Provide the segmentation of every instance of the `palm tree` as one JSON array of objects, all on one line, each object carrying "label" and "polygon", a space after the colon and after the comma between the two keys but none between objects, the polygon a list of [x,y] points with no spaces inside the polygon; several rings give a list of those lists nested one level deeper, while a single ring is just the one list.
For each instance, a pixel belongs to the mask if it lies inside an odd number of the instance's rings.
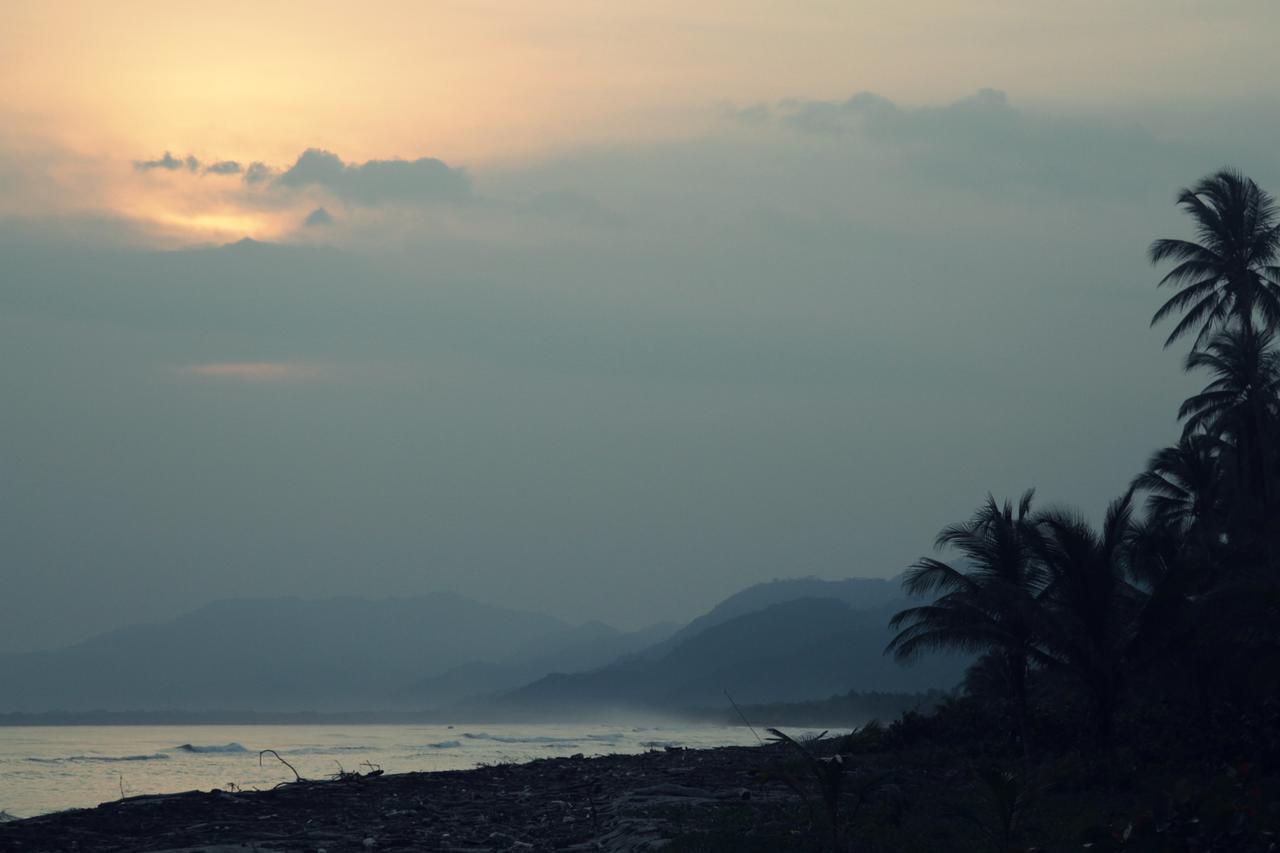
[{"label": "palm tree", "polygon": [[1158,239],[1149,247],[1149,257],[1153,265],[1168,260],[1176,263],[1157,285],[1176,287],[1177,291],[1152,317],[1153,326],[1175,311],[1184,314],[1165,342],[1165,347],[1199,326],[1193,349],[1197,349],[1215,332],[1234,321],[1250,329],[1259,315],[1267,329],[1280,327],[1280,269],[1274,264],[1280,249],[1280,224],[1275,200],[1250,179],[1236,171],[1224,169],[1179,192],[1177,204],[1193,218],[1199,242],[1176,239]]},{"label": "palm tree", "polygon": [[1114,717],[1140,632],[1142,610],[1147,595],[1128,580],[1130,547],[1134,536],[1131,491],[1110,505],[1100,532],[1077,514],[1062,509],[1038,514],[1040,559],[1049,579],[1040,600],[1044,603],[1042,622],[1036,627],[1042,643],[1036,650],[1036,659],[1048,669],[1061,673],[1078,684],[1088,697],[1094,744],[1105,752],[1112,748]]},{"label": "palm tree", "polygon": [[1204,350],[1190,353],[1186,361],[1186,370],[1206,369],[1213,378],[1203,391],[1185,401],[1178,412],[1186,434],[1202,433],[1215,437],[1221,444],[1223,455],[1234,461],[1233,472],[1239,487],[1232,503],[1238,520],[1245,523],[1248,534],[1258,543],[1274,537],[1273,520],[1277,435],[1280,431],[1280,354],[1273,346],[1273,335],[1244,327],[1231,329],[1213,336]]},{"label": "palm tree", "polygon": [[[1128,650],[1131,670],[1153,670],[1146,678],[1149,693],[1193,698],[1202,723],[1207,723],[1214,694],[1214,685],[1219,679],[1223,663],[1220,644],[1209,642],[1204,630],[1205,592],[1214,590],[1222,579],[1218,571],[1220,544],[1210,532],[1220,530],[1220,518],[1206,524],[1203,518],[1183,516],[1177,520],[1151,519],[1133,525],[1128,558],[1129,576],[1146,597]],[[1148,500],[1148,516],[1159,513]]]},{"label": "palm tree", "polygon": [[913,596],[941,593],[932,603],[903,610],[894,616],[889,626],[898,632],[887,648],[900,660],[909,660],[925,650],[952,649],[989,654],[1004,668],[1003,680],[1008,686],[1025,748],[1027,740],[1027,675],[1035,624],[1035,600],[1045,581],[1036,560],[1037,531],[1030,512],[1034,491],[1026,491],[1015,509],[1008,500],[1001,507],[991,495],[968,521],[946,527],[935,540],[936,550],[953,549],[961,553],[967,565],[963,570],[940,560],[925,557],[911,567],[903,581],[903,589]]},{"label": "palm tree", "polygon": [[1194,547],[1204,559],[1208,558],[1222,530],[1223,488],[1220,461],[1221,442],[1216,436],[1201,432],[1188,432],[1183,435],[1177,445],[1161,449],[1151,456],[1144,471],[1134,479],[1133,487],[1148,493],[1146,504],[1147,518],[1152,525],[1168,530]]},{"label": "palm tree", "polygon": [[1179,409],[1179,419],[1184,420],[1184,434],[1200,431],[1238,441],[1254,440],[1257,432],[1265,430],[1268,419],[1274,418],[1280,401],[1280,353],[1273,348],[1274,338],[1271,333],[1239,328],[1233,328],[1214,336],[1203,350],[1190,353],[1185,362],[1187,372],[1206,368],[1214,378],[1203,391],[1185,401]]}]

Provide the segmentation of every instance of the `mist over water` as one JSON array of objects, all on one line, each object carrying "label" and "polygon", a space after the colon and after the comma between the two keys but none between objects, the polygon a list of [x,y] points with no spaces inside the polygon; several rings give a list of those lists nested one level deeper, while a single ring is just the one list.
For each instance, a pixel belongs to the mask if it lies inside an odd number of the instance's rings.
[{"label": "mist over water", "polygon": [[0,727],[0,810],[18,818],[73,808],[85,808],[122,797],[219,788],[266,789],[294,779],[288,768],[267,754],[259,766],[259,750],[274,749],[305,779],[324,779],[341,770],[367,772],[371,765],[389,773],[469,769],[481,764],[519,762],[578,754],[636,753],[669,747],[706,747],[756,744],[752,731],[741,727],[677,725],[457,725],[245,726],[116,726]]}]

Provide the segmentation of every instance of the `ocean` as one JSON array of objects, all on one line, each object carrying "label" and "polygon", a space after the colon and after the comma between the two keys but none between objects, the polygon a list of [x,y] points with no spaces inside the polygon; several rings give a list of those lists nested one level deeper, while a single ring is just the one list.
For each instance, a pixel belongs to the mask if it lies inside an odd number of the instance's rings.
[{"label": "ocean", "polygon": [[288,767],[269,754],[260,758],[260,750],[273,749],[306,779],[324,779],[342,770],[364,772],[377,767],[388,773],[472,768],[481,764],[516,762],[576,754],[636,753],[668,747],[699,748],[757,743],[752,732],[745,727],[674,725],[644,727],[631,725],[451,725],[96,726],[0,727],[0,811],[15,818],[90,806],[123,797],[215,788],[266,789],[295,777]]}]

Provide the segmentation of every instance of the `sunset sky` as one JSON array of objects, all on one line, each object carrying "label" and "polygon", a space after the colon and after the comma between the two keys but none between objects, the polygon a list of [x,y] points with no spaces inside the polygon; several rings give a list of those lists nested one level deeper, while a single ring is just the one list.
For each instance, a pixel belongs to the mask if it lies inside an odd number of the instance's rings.
[{"label": "sunset sky", "polygon": [[1228,163],[1280,191],[1280,7],[1268,0],[1082,0],[1078,2],[648,2],[110,3],[7,0],[0,30],[0,387],[4,392],[0,509],[6,588],[0,596],[0,651],[44,647],[229,595],[407,595],[446,587],[497,603],[628,625],[692,616],[739,587],[778,576],[896,575],[984,495],[1038,486],[1045,497],[1096,512],[1143,465],[1153,437],[1176,434],[1175,411],[1189,381],[1147,322],[1159,299],[1142,252],[1152,239],[1186,231],[1171,201],[1177,189]]},{"label": "sunset sky", "polygon": [[289,233],[288,213],[244,198],[237,179],[191,180],[190,174],[140,176],[129,164],[164,156],[286,169],[306,147],[326,149],[350,162],[430,156],[483,174],[602,146],[637,146],[713,133],[723,109],[795,99],[842,99],[864,90],[913,106],[946,104],[990,85],[1011,92],[1020,104],[1077,114],[1084,111],[1159,113],[1230,98],[1238,102],[1273,98],[1276,62],[1269,47],[1274,13],[1265,2],[1082,2],[1078,3],[808,2],[605,3],[568,0],[540,2],[383,2],[365,8],[343,3],[224,3],[215,8],[150,2],[17,2],[6,3],[6,25],[0,35],[0,90],[7,160],[41,169],[44,180],[5,194],[7,211],[120,215],[169,241],[232,236],[279,237]]}]

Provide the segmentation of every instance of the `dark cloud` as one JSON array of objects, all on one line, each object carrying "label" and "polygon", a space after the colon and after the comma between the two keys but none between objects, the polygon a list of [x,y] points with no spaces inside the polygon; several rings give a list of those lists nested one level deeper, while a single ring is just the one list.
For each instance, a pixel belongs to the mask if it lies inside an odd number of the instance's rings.
[{"label": "dark cloud", "polygon": [[139,171],[148,171],[159,169],[170,171],[175,171],[185,168],[189,171],[194,172],[198,170],[200,163],[194,156],[189,155],[185,158],[178,158],[172,155],[169,151],[165,151],[162,157],[152,160],[134,161],[134,168]]},{"label": "dark cloud", "polygon": [[248,166],[245,170],[243,180],[248,184],[256,184],[264,182],[273,176],[275,171],[264,163],[255,161]]},{"label": "dark cloud", "polygon": [[242,173],[243,169],[239,161],[229,160],[215,161],[204,165],[201,160],[190,154],[183,158],[176,157],[170,151],[165,151],[162,157],[156,159],[134,161],[134,169],[144,172],[158,169],[173,172],[184,170],[193,174],[198,173],[218,175],[230,175]]},{"label": "dark cloud", "polygon": [[238,174],[242,171],[242,167],[239,162],[231,160],[214,162],[205,168],[206,173],[218,175],[227,175]]},{"label": "dark cloud", "polygon": [[385,202],[419,203],[424,202],[461,202],[470,195],[470,181],[461,169],[452,168],[438,159],[424,157],[416,160],[371,160],[361,164],[345,164],[336,154],[318,149],[308,149],[276,181],[277,185],[292,188],[315,186],[324,188],[343,201],[370,206]]},{"label": "dark cloud", "polygon": [[311,212],[303,221],[304,227],[319,227],[332,225],[335,221],[334,217],[323,207],[318,207]]},{"label": "dark cloud", "polygon": [[320,187],[346,203],[368,206],[389,202],[398,203],[462,202],[471,195],[470,179],[465,172],[434,158],[373,160],[362,163],[345,163],[338,155],[319,149],[308,149],[299,156],[293,165],[282,171],[257,160],[245,166],[235,160],[217,160],[205,164],[191,154],[182,159],[167,151],[158,159],[134,161],[134,168],[142,173],[157,170],[222,176],[239,174],[246,185],[267,185],[287,189]]}]

